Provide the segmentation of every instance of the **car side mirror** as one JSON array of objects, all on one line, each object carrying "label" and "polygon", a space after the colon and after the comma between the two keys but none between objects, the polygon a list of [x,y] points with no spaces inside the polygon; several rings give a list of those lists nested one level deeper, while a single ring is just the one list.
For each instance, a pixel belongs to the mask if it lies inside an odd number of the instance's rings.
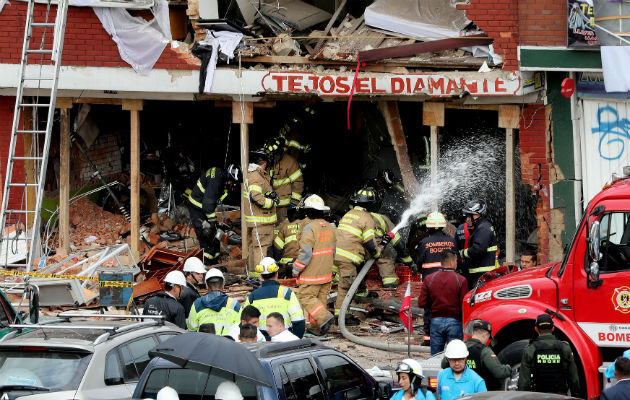
[{"label": "car side mirror", "polygon": [[119,385],[124,383],[124,381],[123,377],[111,377],[109,378],[105,378],[105,384],[109,386],[114,385]]},{"label": "car side mirror", "polygon": [[595,261],[590,264],[590,265],[587,272],[588,274],[588,279],[589,287],[591,287],[595,289],[601,285],[602,284],[602,280],[600,278],[600,269],[598,263]]},{"label": "car side mirror", "polygon": [[385,382],[378,382],[377,390],[377,394],[379,399],[387,400],[391,398],[391,393],[392,389],[390,384]]},{"label": "car side mirror", "polygon": [[596,262],[600,261],[601,259],[600,247],[601,243],[600,234],[600,221],[594,221],[591,226],[590,230],[589,239],[589,255],[592,260]]}]

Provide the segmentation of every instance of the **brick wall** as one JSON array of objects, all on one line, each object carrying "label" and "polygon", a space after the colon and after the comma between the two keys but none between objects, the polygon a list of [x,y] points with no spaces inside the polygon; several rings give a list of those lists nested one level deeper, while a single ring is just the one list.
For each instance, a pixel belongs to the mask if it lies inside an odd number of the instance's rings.
[{"label": "brick wall", "polygon": [[[122,166],[120,148],[118,141],[119,136],[118,132],[110,132],[101,134],[88,150],[88,155],[101,173],[104,178],[122,173]],[[93,176],[93,171],[83,156],[79,154],[78,171],[77,181],[73,182],[73,185],[95,184],[99,182]]]},{"label": "brick wall", "polygon": [[490,37],[494,39],[493,46],[495,52],[503,57],[503,70],[518,70],[517,47],[519,43],[518,14],[518,0],[469,0],[469,4],[460,4],[456,7],[461,10],[465,10],[468,18],[472,21]]},{"label": "brick wall", "polygon": [[550,168],[551,158],[549,144],[549,111],[544,105],[528,105],[524,107],[519,130],[521,161],[521,178],[523,183],[530,186],[533,194],[538,198],[536,211],[538,234],[538,255],[539,263],[549,262],[549,248],[551,217],[550,202]]},{"label": "brick wall", "polygon": [[[13,111],[15,104],[15,97],[4,96],[0,96],[0,184],[0,188],[4,188],[5,178],[5,174],[9,152],[13,119]],[[23,198],[23,191],[19,188],[14,188],[11,192],[11,196],[9,200],[9,208],[20,208]],[[17,162],[16,169],[14,167],[13,182],[23,182],[25,174],[23,162]],[[16,144],[17,155],[21,157],[24,153],[24,144],[23,140],[19,140]],[[0,199],[3,197],[0,192]]]},{"label": "brick wall", "polygon": [[[120,56],[116,44],[104,29],[91,7],[70,7],[67,20],[62,61],[62,65],[102,67],[130,67]],[[0,63],[19,64],[22,48],[27,2],[15,1],[5,5],[0,15]],[[167,46],[154,67],[160,69],[199,69],[200,61],[191,54],[181,54]],[[46,6],[36,3],[35,10],[36,21],[42,21]],[[32,45],[40,43],[42,29],[37,29],[33,38]],[[29,62],[35,61],[35,56],[39,61],[39,55],[30,55]],[[54,5],[51,10],[52,21],[56,12]],[[49,42],[52,37],[50,30],[46,37]]]},{"label": "brick wall", "polygon": [[520,45],[545,46],[566,46],[567,36],[567,2],[556,0],[519,0],[518,5]]}]

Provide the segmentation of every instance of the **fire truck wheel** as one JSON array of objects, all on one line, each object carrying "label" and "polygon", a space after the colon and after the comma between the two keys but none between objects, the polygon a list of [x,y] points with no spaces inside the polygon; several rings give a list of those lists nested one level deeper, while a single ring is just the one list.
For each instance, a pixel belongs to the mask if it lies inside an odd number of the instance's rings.
[{"label": "fire truck wheel", "polygon": [[512,368],[512,373],[511,377],[506,378],[504,382],[504,390],[516,391],[518,383],[520,367],[523,351],[530,341],[526,340],[521,340],[510,344],[499,352],[497,356],[499,360],[502,364],[509,364]]}]

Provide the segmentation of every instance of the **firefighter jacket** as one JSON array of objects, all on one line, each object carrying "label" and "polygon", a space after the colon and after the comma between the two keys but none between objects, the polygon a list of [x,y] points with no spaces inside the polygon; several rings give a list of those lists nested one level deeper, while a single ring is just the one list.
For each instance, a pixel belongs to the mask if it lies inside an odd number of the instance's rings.
[{"label": "firefighter jacket", "polygon": [[281,285],[275,280],[262,281],[261,287],[251,292],[243,306],[252,305],[258,309],[261,314],[259,320],[259,329],[266,335],[266,318],[270,313],[277,312],[283,315],[286,329],[290,328],[295,335],[301,338],[304,334],[305,330],[305,320],[302,308],[294,292],[290,289]]},{"label": "firefighter jacket", "polygon": [[188,282],[182,293],[178,301],[181,303],[185,311],[185,317],[187,318],[189,314],[191,308],[195,300],[201,296],[195,287],[195,286]]},{"label": "firefighter jacket", "polygon": [[[273,190],[271,186],[269,174],[256,164],[250,164],[248,171],[245,189],[250,191],[243,193],[243,197],[250,200],[245,202],[244,212],[246,222],[248,227],[252,227],[256,224],[262,225],[275,224],[277,221],[276,208],[272,199],[265,197],[265,193],[269,193]],[[251,201],[251,211],[250,208],[249,201]]]},{"label": "firefighter jacket", "polygon": [[449,250],[456,251],[456,244],[453,238],[447,235],[440,229],[431,233],[431,235],[423,239],[417,249],[417,259],[416,263],[421,270],[422,276],[424,277],[440,269],[441,267],[440,257],[442,252]]},{"label": "firefighter jacket", "polygon": [[[377,213],[369,213],[373,216],[375,225],[375,240],[377,245],[382,244],[382,238],[394,229],[395,226],[391,220],[386,215]],[[403,263],[408,264],[412,263],[413,261],[408,252],[403,242],[400,234],[397,231],[390,242],[391,246],[395,249],[398,257]]]},{"label": "firefighter jacket", "polygon": [[301,220],[297,220],[290,222],[287,220],[283,220],[278,226],[278,232],[274,240],[274,259],[279,260],[279,264],[286,264],[292,261],[298,257],[300,249],[299,246],[298,241],[301,228]]},{"label": "firefighter jacket", "polygon": [[[466,362],[468,367],[479,374],[484,380],[488,390],[502,390],[501,385],[502,380],[511,376],[511,367],[506,364],[501,364],[496,355],[490,348],[477,339],[473,338],[469,338],[465,343],[469,351],[469,355]],[[449,368],[448,360],[444,357],[441,363],[442,368]]]},{"label": "firefighter jacket", "polygon": [[216,206],[227,196],[227,192],[224,186],[225,180],[224,170],[214,167],[207,170],[197,181],[188,198],[189,202],[194,206],[201,209],[208,219],[216,218]]},{"label": "firefighter jacket", "polygon": [[373,217],[368,211],[361,207],[356,206],[345,214],[340,221],[336,233],[336,245],[335,262],[351,262],[356,265],[362,264],[367,258],[368,252],[374,255],[380,255],[375,242],[375,226]]},{"label": "firefighter jacket", "polygon": [[148,299],[145,303],[143,311],[143,315],[160,315],[164,316],[164,321],[173,323],[183,329],[186,329],[186,324],[185,313],[183,307],[171,294],[164,292],[160,292]]},{"label": "firefighter jacket", "polygon": [[557,339],[553,334],[545,334],[538,337],[527,346],[523,352],[518,383],[518,391],[535,391],[567,394],[567,388],[571,390],[572,396],[579,396],[580,390],[579,379],[573,354],[570,345]]},{"label": "firefighter jacket", "polygon": [[200,326],[207,323],[214,323],[216,335],[228,335],[229,332],[233,325],[240,323],[240,314],[241,306],[238,301],[229,297],[219,290],[214,290],[195,300],[191,308],[188,319],[186,321],[189,330],[198,331]]},{"label": "firefighter jacket", "polygon": [[300,202],[304,188],[304,182],[302,172],[296,159],[291,155],[284,153],[281,159],[274,163],[271,173],[272,183],[274,189],[277,193],[280,200],[278,207],[286,207],[292,203],[296,205]]},{"label": "firefighter jacket", "polygon": [[297,279],[297,284],[320,284],[327,283],[332,281],[332,268],[334,260],[336,239],[334,227],[329,223],[322,219],[311,221],[303,228],[299,242],[300,253],[298,258],[293,265],[301,271]]},{"label": "firefighter jacket", "polygon": [[462,256],[466,265],[468,265],[468,274],[484,273],[492,270],[498,266],[497,256],[498,248],[498,244],[494,229],[490,222],[483,217],[479,217],[474,223],[474,229],[470,235],[467,248],[462,251]]}]

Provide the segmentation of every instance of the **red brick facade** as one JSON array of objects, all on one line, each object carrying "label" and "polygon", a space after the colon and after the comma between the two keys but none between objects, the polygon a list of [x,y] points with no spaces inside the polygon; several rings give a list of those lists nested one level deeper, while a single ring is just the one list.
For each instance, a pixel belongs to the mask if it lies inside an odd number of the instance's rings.
[{"label": "red brick facade", "polygon": [[548,137],[549,133],[547,129],[550,114],[548,108],[542,105],[528,105],[524,107],[519,131],[521,160],[521,174],[522,182],[530,186],[533,194],[538,196],[536,213],[537,217],[538,237],[538,263],[549,263],[549,238],[551,221],[550,198],[550,170],[551,158]]},{"label": "red brick facade", "polygon": [[[62,65],[101,67],[131,67],[120,58],[116,44],[105,30],[91,7],[69,7],[62,60]],[[16,1],[5,5],[0,15],[0,63],[17,64],[21,58],[27,2]],[[168,45],[154,67],[161,69],[199,69],[200,61],[191,54],[180,54]],[[36,3],[35,12],[36,21],[43,21],[46,6]],[[42,29],[37,29],[32,40],[32,44],[40,44]],[[56,7],[51,8],[52,21],[56,12]],[[52,37],[50,30],[47,35],[47,41]]]},{"label": "red brick facade", "polygon": [[[15,97],[0,96],[0,171],[1,187],[4,187],[5,179],[5,174],[10,145],[11,135],[11,131],[13,120],[13,111],[15,104]],[[22,202],[23,190],[16,188],[11,190],[11,197],[9,201],[9,208],[19,208]],[[17,164],[14,170],[14,182],[23,182],[25,173],[23,162],[17,162],[21,168]],[[18,156],[24,155],[24,144],[23,140],[19,140],[16,146]],[[0,194],[1,199],[3,194]]]}]

